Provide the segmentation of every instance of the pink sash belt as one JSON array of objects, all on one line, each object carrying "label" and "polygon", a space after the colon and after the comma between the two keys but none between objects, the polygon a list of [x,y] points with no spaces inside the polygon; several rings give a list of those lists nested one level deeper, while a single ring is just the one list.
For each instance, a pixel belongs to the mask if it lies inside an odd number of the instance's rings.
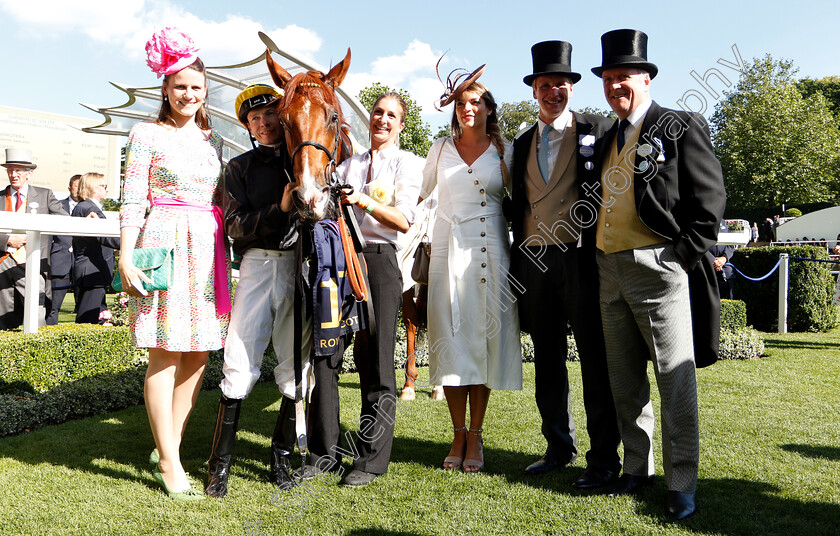
[{"label": "pink sash belt", "polygon": [[231,310],[231,301],[225,259],[225,246],[223,216],[223,212],[220,207],[195,204],[175,198],[155,198],[151,200],[152,206],[164,206],[175,207],[192,210],[208,211],[213,213],[215,225],[214,287],[216,299],[216,314],[228,314]]}]

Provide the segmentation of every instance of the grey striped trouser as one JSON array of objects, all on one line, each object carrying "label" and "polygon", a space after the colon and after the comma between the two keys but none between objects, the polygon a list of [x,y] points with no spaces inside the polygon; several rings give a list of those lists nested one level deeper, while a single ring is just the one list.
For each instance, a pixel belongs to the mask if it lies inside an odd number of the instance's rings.
[{"label": "grey striped trouser", "polygon": [[699,432],[693,339],[687,274],[675,256],[671,243],[650,246],[608,254],[598,251],[597,257],[600,280],[600,300],[605,338],[609,375],[624,448],[624,473],[642,476],[654,474],[652,442],[654,420],[647,369],[648,360],[652,361],[661,400],[661,418],[663,449],[663,468],[668,489],[681,492],[695,492],[699,459]]}]

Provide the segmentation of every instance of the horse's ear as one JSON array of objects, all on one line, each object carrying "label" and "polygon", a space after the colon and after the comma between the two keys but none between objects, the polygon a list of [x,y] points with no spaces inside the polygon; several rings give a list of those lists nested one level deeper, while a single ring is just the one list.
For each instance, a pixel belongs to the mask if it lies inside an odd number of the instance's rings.
[{"label": "horse's ear", "polygon": [[282,88],[291,80],[292,76],[281,66],[273,60],[269,49],[267,49],[265,54],[267,66],[273,80],[278,87]]},{"label": "horse's ear", "polygon": [[326,80],[333,88],[340,86],[349,70],[351,55],[350,47],[348,49],[347,54],[343,60],[337,64],[327,73]]}]

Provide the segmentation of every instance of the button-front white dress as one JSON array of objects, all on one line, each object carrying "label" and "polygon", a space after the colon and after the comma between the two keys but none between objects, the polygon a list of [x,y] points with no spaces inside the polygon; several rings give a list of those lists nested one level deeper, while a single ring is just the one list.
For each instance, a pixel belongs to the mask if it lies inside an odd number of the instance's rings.
[{"label": "button-front white dress", "polygon": [[[434,228],[429,276],[428,323],[431,380],[435,385],[456,386],[483,384],[492,389],[519,390],[522,384],[522,371],[518,313],[507,277],[510,264],[510,246],[508,230],[502,212],[503,184],[500,159],[493,144],[470,166],[463,161],[451,139],[439,139],[433,144],[426,161],[421,197],[426,198],[438,187],[438,205]],[[506,146],[505,159],[509,170],[513,148]]]}]

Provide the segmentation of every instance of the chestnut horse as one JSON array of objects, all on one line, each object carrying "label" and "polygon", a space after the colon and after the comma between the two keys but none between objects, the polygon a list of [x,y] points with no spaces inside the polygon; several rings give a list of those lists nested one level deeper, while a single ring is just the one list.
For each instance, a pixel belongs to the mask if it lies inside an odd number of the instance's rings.
[{"label": "chestnut horse", "polygon": [[270,50],[266,50],[266,62],[273,81],[286,92],[280,103],[278,111],[285,130],[286,143],[293,163],[295,185],[293,195],[295,207],[304,219],[315,221],[336,217],[338,212],[337,196],[332,195],[331,186],[336,186],[334,176],[335,166],[352,154],[352,145],[347,133],[349,128],[345,121],[334,89],[342,83],[349,69],[351,54],[349,48],[346,57],[325,74],[319,71],[310,71],[292,76],[271,58]]}]

